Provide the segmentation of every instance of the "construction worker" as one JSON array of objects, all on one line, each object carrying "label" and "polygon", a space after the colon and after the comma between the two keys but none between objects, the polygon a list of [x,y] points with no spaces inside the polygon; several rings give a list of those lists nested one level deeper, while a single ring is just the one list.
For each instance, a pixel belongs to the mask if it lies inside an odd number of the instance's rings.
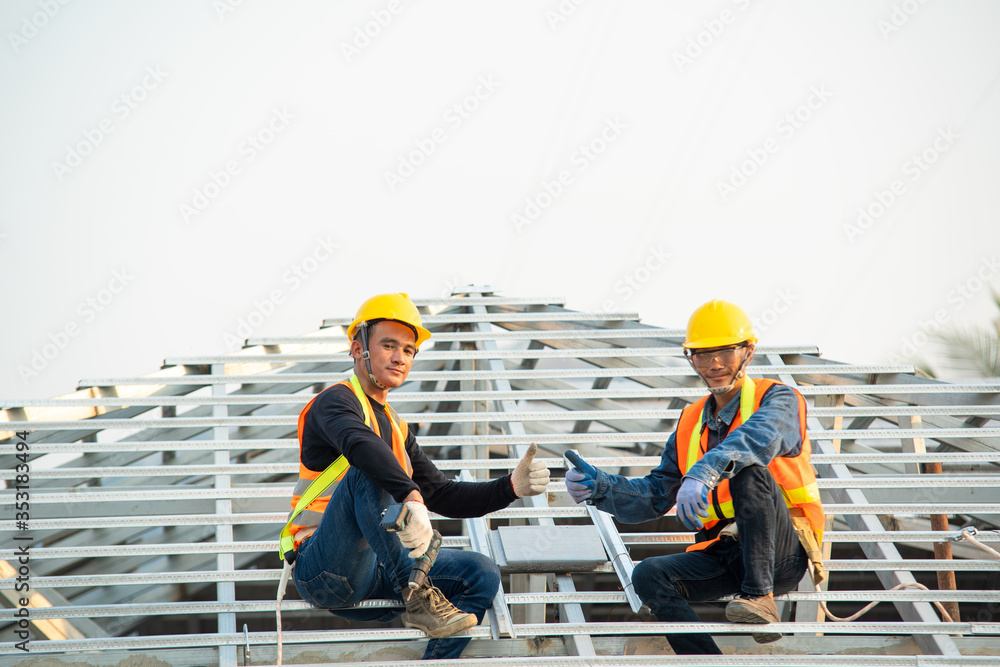
[{"label": "construction worker", "polygon": [[[311,400],[299,416],[300,479],[291,499],[293,508],[311,483],[335,461],[348,468],[308,509],[292,519],[289,530],[295,547],[285,557],[294,560],[293,580],[305,601],[350,620],[388,621],[400,615],[398,609],[348,608],[368,599],[393,599],[405,601],[404,625],[422,630],[431,637],[423,659],[458,658],[471,638],[450,636],[478,624],[498,591],[500,573],[495,562],[474,551],[441,549],[425,582],[417,590],[407,585],[415,560],[425,553],[433,536],[428,510],[453,518],[477,517],[508,506],[515,498],[544,493],[550,476],[543,463],[533,461],[534,444],[510,474],[488,482],[457,482],[447,479],[422,452],[412,432],[387,403],[388,391],[404,383],[420,347],[432,334],[421,325],[420,313],[406,294],[377,294],[363,303],[348,330],[355,375],[323,391]],[[381,514],[391,503],[404,503],[410,518],[401,532],[388,532],[380,527]]]},{"label": "construction worker", "polygon": [[[746,313],[731,303],[715,300],[698,307],[688,322],[684,350],[688,361],[709,390],[709,395],[682,410],[676,431],[669,437],[658,467],[642,479],[630,479],[594,468],[573,451],[566,454],[573,466],[566,474],[567,490],[577,503],[584,501],[628,524],[654,520],[676,505],[676,516],[686,528],[696,531],[696,542],[683,553],[645,559],[635,567],[632,579],[635,591],[660,622],[696,622],[700,620],[689,604],[735,595],[725,608],[729,622],[764,623],[780,621],[773,596],[794,589],[807,569],[807,554],[798,535],[802,531],[814,546],[822,541],[824,515],[810,461],[810,447],[806,431],[806,404],[795,389],[771,380],[748,378],[745,371],[753,358],[757,341]],[[667,635],[675,654],[722,654],[708,633]],[[752,633],[758,644],[779,640],[780,632]]]}]

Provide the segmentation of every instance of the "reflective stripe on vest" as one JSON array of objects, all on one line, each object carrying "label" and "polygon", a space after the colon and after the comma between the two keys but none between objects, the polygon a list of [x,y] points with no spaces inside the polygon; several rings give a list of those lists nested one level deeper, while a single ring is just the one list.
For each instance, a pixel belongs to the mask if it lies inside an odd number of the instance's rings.
[{"label": "reflective stripe on vest", "polygon": [[[811,448],[806,429],[806,406],[804,398],[793,388],[797,397],[802,445],[800,453],[793,457],[775,457],[767,467],[778,484],[788,507],[800,507],[806,516],[820,544],[822,541],[825,519],[815,475],[810,462]],[[707,452],[708,432],[703,427],[702,417],[708,396],[682,410],[675,438],[677,449],[678,468],[683,476]],[[733,518],[735,514],[729,490],[729,479],[721,481],[709,494],[708,518],[704,520],[704,528],[697,535],[703,539],[688,547],[688,551],[703,549],[715,540],[705,536],[722,518]],[[729,432],[746,422],[760,406],[761,399],[771,386],[779,383],[772,380],[747,378],[741,390],[740,407]]]},{"label": "reflective stripe on vest", "polygon": [[[306,417],[319,393],[305,407],[299,415],[297,432],[300,446],[300,461],[299,478],[294,489],[291,502],[293,509],[279,539],[279,554],[284,561],[286,552],[296,549],[303,540],[313,533],[319,525],[328,503],[337,486],[350,467],[346,457],[342,454],[322,472],[311,471],[301,463],[301,448]],[[385,411],[392,429],[392,448],[394,456],[408,476],[412,477],[412,466],[404,445],[408,434],[408,426],[386,402]],[[362,408],[365,425],[373,429],[376,435],[381,437],[378,421],[374,418],[371,405],[356,375],[352,374],[351,378],[337,384],[350,386]]]}]

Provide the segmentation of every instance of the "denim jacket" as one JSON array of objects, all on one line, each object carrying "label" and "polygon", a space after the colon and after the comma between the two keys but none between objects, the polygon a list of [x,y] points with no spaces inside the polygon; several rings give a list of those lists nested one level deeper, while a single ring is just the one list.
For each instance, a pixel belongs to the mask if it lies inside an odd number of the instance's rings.
[{"label": "denim jacket", "polygon": [[[777,384],[771,386],[761,399],[760,408],[743,424],[730,433],[730,428],[740,404],[738,395],[725,406],[718,416],[714,416],[716,404],[714,397],[709,397],[704,407],[703,424],[709,431],[707,453],[688,470],[687,476],[700,480],[711,490],[720,480],[731,478],[750,465],[767,466],[776,456],[795,456],[801,451],[802,441],[800,433],[797,396],[789,386]],[[594,492],[587,503],[613,515],[622,523],[639,523],[659,518],[674,506],[682,478],[677,462],[676,431],[668,439],[658,467],[642,478],[632,479],[598,470]]]}]

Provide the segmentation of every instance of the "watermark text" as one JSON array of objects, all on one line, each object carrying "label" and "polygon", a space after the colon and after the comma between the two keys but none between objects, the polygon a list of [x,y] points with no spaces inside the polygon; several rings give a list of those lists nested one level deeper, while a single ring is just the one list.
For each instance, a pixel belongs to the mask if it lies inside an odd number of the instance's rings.
[{"label": "watermark text", "polygon": [[910,156],[901,166],[902,178],[893,179],[884,189],[875,189],[869,203],[857,207],[855,222],[844,224],[845,235],[851,243],[866,232],[895,205],[908,190],[908,185],[919,181],[924,175],[955,143],[960,135],[949,126],[939,129],[931,144],[921,151]]}]

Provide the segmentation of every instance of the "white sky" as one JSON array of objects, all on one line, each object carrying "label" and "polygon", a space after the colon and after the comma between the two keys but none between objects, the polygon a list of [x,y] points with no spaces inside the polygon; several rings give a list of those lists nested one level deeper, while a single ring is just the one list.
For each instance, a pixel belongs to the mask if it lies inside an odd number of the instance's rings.
[{"label": "white sky", "polygon": [[[295,334],[315,329],[326,316],[348,316],[372,293],[403,290],[421,298],[447,294],[452,284],[490,284],[508,296],[563,296],[568,308],[638,312],[644,322],[680,329],[695,306],[715,296],[735,301],[769,325],[760,332],[764,343],[815,344],[829,358],[860,363],[898,361],[912,342],[926,356],[923,333],[933,322],[985,324],[996,313],[982,279],[1000,289],[1000,123],[1000,3],[891,1],[537,2],[434,1],[410,2],[112,1],[5,0],[0,7],[0,156],[0,257],[4,322],[0,352],[0,398],[40,398],[72,392],[80,379],[151,373],[168,356],[227,352],[226,338],[257,308],[270,312],[252,335]],[[543,210],[525,225],[514,224],[530,198]],[[871,208],[874,218],[857,228],[858,207]],[[413,153],[413,173],[399,167]],[[746,182],[731,180],[742,165]]]}]

